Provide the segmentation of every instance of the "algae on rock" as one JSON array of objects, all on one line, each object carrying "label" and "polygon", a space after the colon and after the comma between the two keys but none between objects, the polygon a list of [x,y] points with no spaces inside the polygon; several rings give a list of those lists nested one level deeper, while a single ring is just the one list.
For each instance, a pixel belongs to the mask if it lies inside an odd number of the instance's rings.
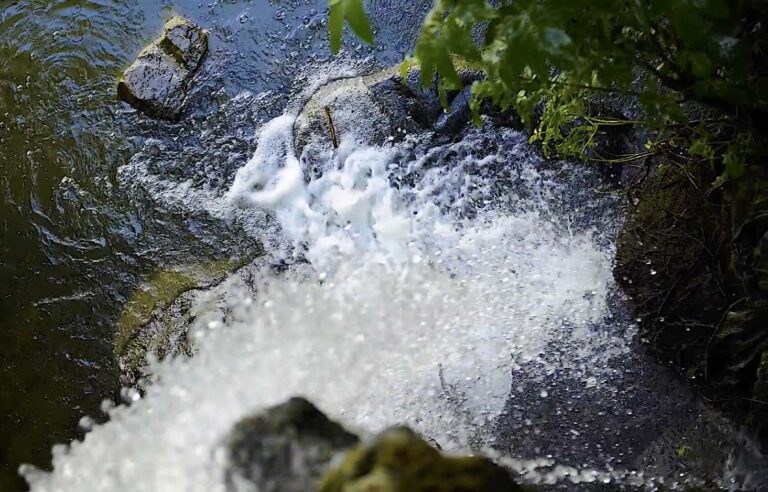
[{"label": "algae on rock", "polygon": [[524,490],[514,483],[507,471],[487,459],[479,457],[451,457],[443,455],[408,428],[394,428],[383,433],[370,444],[360,446],[349,452],[341,465],[327,474],[320,485],[320,492],[512,492]]},{"label": "algae on rock", "polygon": [[190,294],[214,286],[222,281],[230,274],[251,261],[252,257],[229,259],[159,271],[152,275],[136,289],[128,301],[118,321],[114,347],[114,352],[120,368],[121,382],[125,385],[133,385],[146,376],[145,369],[147,356],[151,355],[159,359],[180,354],[190,355],[192,350],[186,335],[194,317],[192,308],[195,296]]}]

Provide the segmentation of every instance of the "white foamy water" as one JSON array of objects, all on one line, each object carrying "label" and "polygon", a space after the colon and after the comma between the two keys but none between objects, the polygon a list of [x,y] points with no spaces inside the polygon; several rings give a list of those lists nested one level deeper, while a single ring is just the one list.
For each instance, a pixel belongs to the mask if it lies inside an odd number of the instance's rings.
[{"label": "white foamy water", "polygon": [[[346,134],[338,151],[324,154],[321,175],[305,183],[304,172],[292,149],[294,116],[284,116],[264,125],[255,157],[240,170],[228,194],[208,205],[217,211],[228,210],[255,235],[265,234],[296,259],[308,261],[313,273],[307,277],[275,277],[258,293],[232,292],[247,299],[232,315],[196,327],[193,334],[198,352],[193,358],[164,361],[153,366],[157,381],[131,405],[110,410],[110,421],[93,429],[82,442],[54,449],[53,473],[27,472],[33,491],[224,491],[221,441],[239,419],[298,394],[308,397],[330,416],[356,431],[374,432],[395,424],[407,424],[454,451],[493,443],[492,422],[502,414],[516,374],[525,373],[526,384],[541,387],[538,398],[545,398],[558,368],[577,368],[587,388],[607,378],[609,361],[626,353],[625,339],[600,328],[610,316],[608,298],[612,288],[611,220],[595,220],[574,188],[584,184],[578,167],[564,165],[548,170],[515,131],[488,128],[470,131],[460,141],[425,147],[426,136],[414,136],[403,144],[361,148]],[[252,217],[275,216],[280,229],[259,228]],[[545,354],[557,346],[573,347],[559,354],[555,365]]]}]

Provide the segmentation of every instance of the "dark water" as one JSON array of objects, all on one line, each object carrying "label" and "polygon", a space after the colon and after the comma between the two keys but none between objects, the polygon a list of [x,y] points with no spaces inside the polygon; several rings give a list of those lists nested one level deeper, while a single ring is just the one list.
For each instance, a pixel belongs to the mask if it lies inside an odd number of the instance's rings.
[{"label": "dark water", "polygon": [[[120,190],[115,173],[149,137],[173,140],[176,135],[193,133],[219,106],[242,90],[287,92],[302,65],[329,59],[325,30],[326,0],[218,0],[214,2],[150,0],[0,0],[0,491],[12,491],[26,488],[15,472],[22,462],[46,467],[52,444],[78,437],[77,422],[84,414],[96,415],[101,400],[114,397],[118,381],[113,356],[114,325],[123,305],[143,277],[155,269],[198,256],[228,255],[250,245],[234,240],[218,243],[197,237],[201,225],[197,219],[154,209],[152,204]],[[181,14],[210,30],[210,52],[184,120],[175,125],[152,122],[116,102],[116,78],[173,14]],[[397,63],[408,50],[428,1],[402,2],[380,0],[368,3],[379,38],[379,48],[359,47],[353,39],[346,40],[349,57],[372,57],[382,64]],[[245,150],[252,142],[244,135]]]}]

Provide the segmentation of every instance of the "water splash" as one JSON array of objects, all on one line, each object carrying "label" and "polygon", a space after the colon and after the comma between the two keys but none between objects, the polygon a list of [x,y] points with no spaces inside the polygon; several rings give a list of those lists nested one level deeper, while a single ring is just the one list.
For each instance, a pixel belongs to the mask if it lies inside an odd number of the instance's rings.
[{"label": "water splash", "polygon": [[[152,363],[156,380],[142,399],[135,391],[125,395],[133,404],[109,409],[110,422],[95,426],[83,442],[55,448],[52,473],[24,470],[33,491],[107,490],[166,491],[224,491],[221,440],[239,419],[295,395],[307,396],[333,418],[360,432],[374,432],[395,424],[407,424],[451,450],[498,448],[505,437],[498,426],[519,431],[521,447],[510,446],[496,457],[533,483],[612,481],[647,485],[643,474],[614,471],[617,445],[632,451],[623,439],[645,423],[667,418],[635,407],[633,380],[619,368],[628,363],[634,327],[620,315],[621,304],[612,279],[613,238],[619,223],[613,197],[593,193],[599,182],[590,168],[543,161],[518,132],[487,124],[448,142],[428,132],[409,136],[401,143],[372,147],[358,144],[365,135],[347,130],[338,150],[326,149],[311,157],[316,169],[309,173],[293,146],[296,110],[263,125],[255,155],[237,173],[226,195],[214,189],[193,190],[188,183],[174,184],[155,176],[141,182],[158,199],[177,207],[198,207],[213,217],[232,221],[269,246],[273,259],[289,264],[289,274],[230,289],[233,310],[202,313],[191,334],[198,352],[194,357]],[[559,410],[591,405],[592,399],[612,408],[616,429],[601,426],[603,411],[587,423]],[[552,436],[571,463],[607,465],[607,471],[583,469],[550,457],[532,461],[546,441],[540,434]],[[594,435],[582,446],[585,429],[624,433],[617,444]],[[553,408],[546,415],[533,412],[538,404]],[[135,178],[140,167],[134,162],[129,170]]]},{"label": "water splash", "polygon": [[[94,428],[82,443],[55,449],[53,474],[26,472],[34,490],[207,490],[222,490],[222,464],[214,458],[221,439],[239,418],[298,393],[313,399],[329,414],[354,428],[375,431],[397,423],[409,424],[451,450],[491,444],[491,424],[504,410],[515,371],[524,370],[529,381],[545,382],[555,367],[542,356],[551,345],[572,343],[581,348],[556,364],[585,366],[592,381],[602,379],[606,360],[626,351],[625,339],[596,330],[608,314],[608,295],[612,288],[610,239],[596,234],[590,208],[573,207],[580,189],[555,176],[565,168],[547,169],[515,131],[489,128],[469,131],[459,142],[427,145],[431,135],[415,136],[396,146],[357,147],[355,138],[343,135],[340,151],[326,154],[318,176],[308,181],[292,146],[294,116],[281,116],[262,128],[257,154],[238,172],[230,191],[212,205],[241,217],[270,212],[279,222],[281,240],[293,258],[309,260],[314,272],[308,280],[274,279],[259,293],[232,293],[248,300],[226,319],[208,319],[192,333],[199,351],[194,358],[166,361],[153,367],[157,380],[142,400],[110,411],[111,422]],[[254,235],[265,232],[252,226]]]}]

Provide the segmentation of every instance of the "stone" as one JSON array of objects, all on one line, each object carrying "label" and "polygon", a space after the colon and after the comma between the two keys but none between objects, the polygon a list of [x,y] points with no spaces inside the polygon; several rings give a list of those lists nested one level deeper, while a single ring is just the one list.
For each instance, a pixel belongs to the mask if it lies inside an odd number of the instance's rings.
[{"label": "stone", "polygon": [[261,492],[304,492],[315,490],[319,481],[332,461],[339,453],[356,445],[359,439],[338,424],[330,420],[311,403],[304,398],[292,398],[287,402],[240,421],[227,438],[225,443],[227,466],[225,479],[227,490],[231,492],[257,490]]},{"label": "stone", "polygon": [[137,287],[126,303],[118,320],[114,346],[114,355],[119,367],[121,385],[142,388],[151,381],[152,376],[148,369],[147,356],[160,360],[183,355],[190,356],[193,351],[192,341],[187,336],[190,328],[200,314],[198,310],[203,299],[210,296],[219,285],[254,259],[261,255],[261,250],[257,249],[252,253],[244,256],[196,264],[183,265],[175,268],[158,270]]},{"label": "stone", "polygon": [[166,23],[163,35],[143,50],[134,62],[123,74],[118,84],[118,98],[150,116],[170,120],[177,120],[181,114],[189,89],[191,80],[199,68],[208,48],[206,33],[199,27],[180,17],[176,16]]},{"label": "stone", "polygon": [[353,137],[362,145],[381,145],[387,142],[401,141],[408,133],[423,131],[436,119],[442,109],[437,106],[430,107],[422,94],[401,82],[394,68],[366,76],[341,79],[330,82],[317,90],[304,106],[297,119],[294,131],[294,148],[297,156],[311,159],[312,154],[331,150],[333,145],[328,117],[329,112],[338,139]]},{"label": "stone", "polygon": [[401,427],[387,430],[369,444],[360,446],[348,453],[342,464],[325,476],[320,487],[320,492],[512,492],[524,490],[514,483],[507,471],[486,458],[478,457],[446,457],[409,429]]}]

